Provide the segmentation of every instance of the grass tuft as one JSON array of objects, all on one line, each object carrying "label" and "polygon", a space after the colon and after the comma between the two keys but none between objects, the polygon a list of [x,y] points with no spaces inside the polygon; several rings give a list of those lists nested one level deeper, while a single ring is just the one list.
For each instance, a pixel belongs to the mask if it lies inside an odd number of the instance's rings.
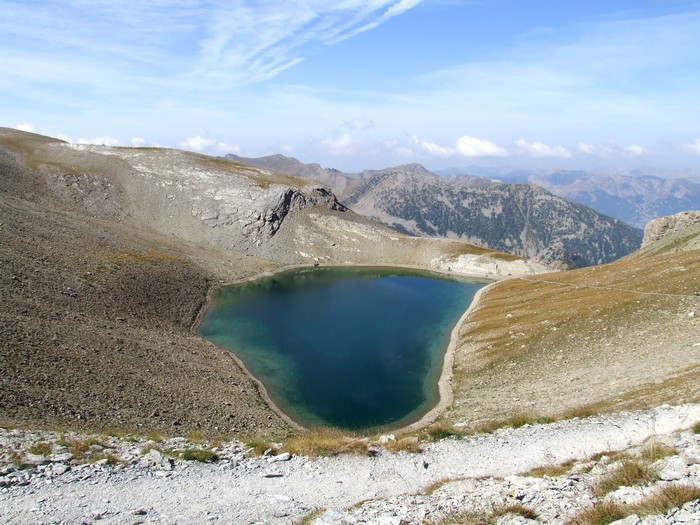
[{"label": "grass tuft", "polygon": [[619,466],[602,478],[595,488],[594,493],[597,497],[602,497],[609,493],[614,491],[623,486],[634,486],[649,483],[657,479],[657,474],[645,463],[635,460],[625,460]]},{"label": "grass tuft", "polygon": [[450,514],[436,520],[429,520],[425,525],[485,525],[487,522],[484,516],[480,514],[468,511],[464,511],[456,514]]},{"label": "grass tuft", "polygon": [[383,445],[386,450],[395,453],[401,451],[412,453],[419,453],[423,450],[420,444],[418,437],[410,436],[405,437],[400,437],[394,440],[389,441]]},{"label": "grass tuft", "polygon": [[447,423],[441,423],[429,427],[425,432],[429,440],[433,441],[437,441],[448,438],[455,437],[462,437],[466,435],[465,431],[458,429],[452,425]]},{"label": "grass tuft", "polygon": [[642,501],[634,506],[635,510],[634,514],[645,515],[649,515],[664,514],[674,508],[679,508],[688,502],[700,499],[700,487],[688,485],[674,484],[672,485],[667,485],[653,493]]},{"label": "grass tuft", "polygon": [[187,461],[196,461],[205,463],[209,463],[218,461],[219,457],[217,454],[210,450],[194,449],[185,449],[187,450],[176,451],[176,456],[180,458]]},{"label": "grass tuft", "polygon": [[522,475],[526,476],[542,478],[543,477],[555,477],[568,474],[575,463],[574,459],[559,465],[548,465],[534,468]]},{"label": "grass tuft", "polygon": [[622,505],[611,502],[604,502],[595,506],[580,513],[571,520],[567,525],[606,525],[615,521],[623,519],[632,514],[631,510],[627,509]]},{"label": "grass tuft", "polygon": [[313,510],[294,523],[294,525],[309,525],[318,517],[325,512],[326,508],[322,507]]},{"label": "grass tuft", "polygon": [[429,525],[484,525],[494,523],[501,517],[511,514],[519,515],[527,519],[534,520],[538,518],[538,514],[533,510],[520,504],[515,504],[509,506],[497,509],[488,514],[465,511],[458,513],[449,514],[437,520],[432,520],[426,523]]},{"label": "grass tuft", "polygon": [[652,462],[671,456],[676,455],[676,448],[656,440],[649,440],[640,452],[640,457],[644,460]]},{"label": "grass tuft", "polygon": [[200,430],[197,430],[190,432],[186,435],[186,439],[191,443],[196,444],[203,444],[206,440],[204,435],[203,432],[199,431]]},{"label": "grass tuft", "polygon": [[249,454],[254,457],[257,456],[261,456],[268,450],[274,450],[275,448],[273,444],[266,440],[258,438],[252,438],[252,439],[245,441],[246,447],[251,450]]},{"label": "grass tuft", "polygon": [[700,434],[700,422],[697,422],[692,428],[693,433],[698,434]]},{"label": "grass tuft", "polygon": [[28,452],[34,455],[43,456],[50,456],[52,452],[52,447],[50,443],[46,442],[37,442],[28,448]]},{"label": "grass tuft", "polygon": [[521,516],[527,519],[534,520],[538,519],[538,515],[533,509],[524,506],[520,504],[514,504],[494,511],[491,515],[489,521],[495,520],[496,518],[510,514],[513,514]]},{"label": "grass tuft", "polygon": [[633,504],[622,504],[610,502],[604,502],[597,505],[580,513],[567,523],[567,525],[605,525],[634,514],[640,516],[663,515],[672,509],[681,507],[686,503],[700,499],[700,488],[687,485],[667,485],[651,494],[639,503]]}]

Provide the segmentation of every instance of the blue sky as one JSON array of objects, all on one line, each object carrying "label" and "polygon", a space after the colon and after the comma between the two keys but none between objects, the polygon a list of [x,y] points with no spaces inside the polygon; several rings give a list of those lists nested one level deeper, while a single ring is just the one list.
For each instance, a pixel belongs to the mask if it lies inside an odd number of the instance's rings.
[{"label": "blue sky", "polygon": [[138,2],[118,0],[0,1],[0,125],[59,137],[69,141],[128,146],[168,146],[217,155],[228,153],[251,156],[281,153],[349,172],[417,161],[432,169],[471,165],[578,168],[596,166],[625,167],[700,168],[700,1],[662,0],[432,0],[250,1],[149,0]]}]

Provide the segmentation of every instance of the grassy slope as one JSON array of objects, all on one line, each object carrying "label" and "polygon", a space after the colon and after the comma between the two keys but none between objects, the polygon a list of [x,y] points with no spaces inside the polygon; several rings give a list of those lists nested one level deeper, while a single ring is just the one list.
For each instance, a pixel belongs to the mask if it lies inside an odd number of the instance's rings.
[{"label": "grassy slope", "polygon": [[688,315],[700,307],[700,300],[692,294],[700,285],[700,250],[674,251],[680,246],[696,246],[700,230],[660,241],[644,251],[607,265],[506,281],[495,285],[486,291],[480,303],[461,330],[453,381],[456,402],[447,415],[449,421],[469,424],[486,419],[504,418],[523,413],[552,416],[570,415],[578,411],[630,408],[700,400],[700,351],[697,319]]}]

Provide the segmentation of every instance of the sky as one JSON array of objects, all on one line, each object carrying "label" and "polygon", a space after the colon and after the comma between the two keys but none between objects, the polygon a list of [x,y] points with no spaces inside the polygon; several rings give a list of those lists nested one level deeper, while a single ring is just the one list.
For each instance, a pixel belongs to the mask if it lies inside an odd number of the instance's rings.
[{"label": "sky", "polygon": [[653,167],[668,169],[700,169],[700,0],[372,0],[308,1],[131,0],[0,0],[0,125],[47,135],[75,143],[94,143],[115,146],[165,146],[215,155],[233,153],[251,158],[278,153],[349,172],[417,162],[433,170],[468,165],[574,169],[605,166],[618,168]]}]

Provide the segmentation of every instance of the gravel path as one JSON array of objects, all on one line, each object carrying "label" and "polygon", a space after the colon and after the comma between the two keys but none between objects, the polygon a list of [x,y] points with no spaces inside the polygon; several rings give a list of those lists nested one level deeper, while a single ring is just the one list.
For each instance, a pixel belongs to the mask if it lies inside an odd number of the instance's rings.
[{"label": "gravel path", "polygon": [[119,468],[91,465],[75,467],[59,476],[29,476],[26,485],[3,488],[0,494],[0,520],[4,523],[118,523],[167,523],[190,524],[209,522],[290,524],[316,508],[343,509],[364,500],[419,492],[431,483],[448,478],[504,477],[527,471],[536,466],[558,464],[571,459],[584,459],[601,452],[624,449],[641,443],[651,436],[671,433],[700,421],[700,404],[672,407],[666,406],[643,412],[634,412],[511,429],[502,429],[492,434],[443,441],[426,445],[421,454],[383,453],[375,457],[344,456],[327,458],[294,457],[286,461],[269,458],[240,458],[208,465],[178,462],[173,470],[158,469],[141,463]]}]

